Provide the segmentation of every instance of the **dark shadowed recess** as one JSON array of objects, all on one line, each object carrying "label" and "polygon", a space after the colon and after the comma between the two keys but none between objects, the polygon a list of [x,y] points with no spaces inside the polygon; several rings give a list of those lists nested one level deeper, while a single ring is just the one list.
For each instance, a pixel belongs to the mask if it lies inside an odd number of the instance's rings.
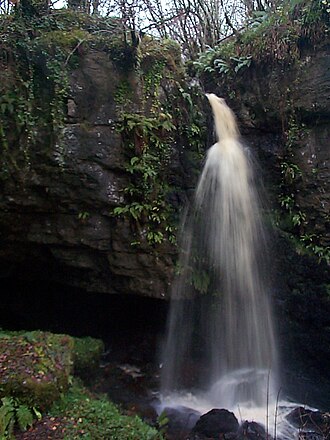
[{"label": "dark shadowed recess", "polygon": [[75,336],[92,336],[101,338],[106,342],[114,338],[128,338],[139,333],[162,333],[165,325],[167,305],[165,301],[149,298],[130,295],[116,295],[87,292],[81,289],[45,281],[29,281],[11,278],[1,278],[0,308],[0,327],[12,330],[31,330],[38,329],[61,333],[65,333]]}]

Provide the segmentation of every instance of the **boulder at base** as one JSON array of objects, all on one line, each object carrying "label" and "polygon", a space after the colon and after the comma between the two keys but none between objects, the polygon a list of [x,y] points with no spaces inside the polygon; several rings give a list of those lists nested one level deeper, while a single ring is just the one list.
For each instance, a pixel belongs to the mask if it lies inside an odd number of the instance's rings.
[{"label": "boulder at base", "polygon": [[228,434],[227,438],[235,438],[235,434],[239,428],[239,424],[237,419],[233,413],[225,409],[213,409],[200,417],[195,426],[189,439],[205,439],[209,438],[211,439],[215,438],[217,439],[223,434]]},{"label": "boulder at base", "polygon": [[[302,407],[297,407],[290,412],[286,417],[289,422],[295,427],[302,431],[302,433],[306,436],[301,438],[309,438],[307,434],[315,434],[316,439],[318,434],[325,437],[323,438],[330,438],[330,417],[329,413],[323,413],[319,411],[309,409]],[[310,431],[309,433],[303,431]]]},{"label": "boulder at base", "polygon": [[238,431],[237,438],[237,440],[271,440],[272,438],[266,431],[264,427],[258,423],[254,422],[245,421],[240,427]]},{"label": "boulder at base", "polygon": [[102,341],[92,338],[74,338],[68,335],[37,331],[25,332],[13,332],[1,331],[0,336],[0,397],[14,397],[31,407],[35,407],[42,410],[46,409],[68,389],[70,384],[70,376],[73,372],[85,379],[94,373],[98,366],[104,346]]},{"label": "boulder at base", "polygon": [[37,332],[16,333],[18,334],[2,333],[0,339],[0,397],[11,396],[18,398],[30,406],[34,406],[41,409],[47,408],[67,390],[69,385],[69,378],[72,367],[73,340],[70,336],[54,334],[35,331]]}]

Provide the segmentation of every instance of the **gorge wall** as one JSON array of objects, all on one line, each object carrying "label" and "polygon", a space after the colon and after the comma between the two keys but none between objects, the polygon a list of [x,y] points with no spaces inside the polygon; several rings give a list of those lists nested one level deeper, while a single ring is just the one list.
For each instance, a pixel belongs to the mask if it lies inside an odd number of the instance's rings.
[{"label": "gorge wall", "polygon": [[[50,69],[38,51],[29,65],[37,73],[32,82],[34,94],[39,93],[39,101],[30,112],[36,123],[33,129],[12,122],[20,110],[19,101],[12,98],[12,90],[21,85],[13,72],[19,71],[9,43],[2,42],[1,74],[2,85],[1,112],[2,160],[0,210],[0,277],[38,283],[45,281],[83,289],[90,292],[168,298],[177,252],[174,236],[184,205],[193,191],[206,147],[212,144],[212,117],[203,96],[204,91],[223,96],[236,113],[245,142],[260,162],[260,174],[269,194],[269,221],[274,226],[270,243],[273,259],[269,273],[274,289],[273,296],[278,312],[283,354],[285,358],[294,357],[297,365],[316,366],[327,376],[330,367],[329,229],[330,60],[328,36],[320,24],[320,34],[314,36],[302,34],[292,42],[272,33],[269,48],[255,50],[249,41],[238,40],[216,53],[208,54],[198,81],[187,79],[177,46],[171,42],[158,43],[146,36],[136,48],[130,40],[127,44],[92,39],[90,29],[96,28],[70,16],[71,35],[80,35],[78,40],[61,42],[58,29],[50,29],[47,38],[38,34],[34,38],[48,44],[47,49],[52,54],[52,44],[64,44],[65,49],[61,67],[68,68],[68,87],[64,91],[49,81]],[[64,117],[54,130],[54,109],[63,112]],[[55,106],[52,99],[60,89],[65,103]],[[39,123],[47,111],[53,117]],[[26,133],[35,137],[28,143]]]},{"label": "gorge wall", "polygon": [[[184,83],[184,74],[179,50],[175,43],[158,43],[146,37],[136,51],[130,44],[121,46],[115,54],[107,48],[89,48],[75,59],[76,64],[69,72],[69,93],[65,101],[65,117],[55,140],[40,130],[34,147],[29,152],[29,166],[16,167],[6,164],[9,171],[1,180],[1,272],[3,277],[11,276],[23,279],[48,280],[82,288],[92,292],[107,292],[111,294],[133,294],[162,298],[167,297],[177,250],[173,243],[176,212],[183,207],[186,191],[194,187],[194,164],[191,157],[201,146],[189,147],[186,133],[192,120],[184,106],[184,93],[189,89]],[[10,145],[10,150],[20,151],[19,136]],[[123,215],[114,210],[123,206]]]}]

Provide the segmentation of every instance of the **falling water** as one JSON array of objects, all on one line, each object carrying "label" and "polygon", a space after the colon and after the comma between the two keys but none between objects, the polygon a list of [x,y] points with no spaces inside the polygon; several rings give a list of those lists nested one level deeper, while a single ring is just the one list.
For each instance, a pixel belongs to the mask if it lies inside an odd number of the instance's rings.
[{"label": "falling water", "polygon": [[[265,247],[265,236],[261,221],[259,200],[254,183],[253,167],[247,151],[241,143],[234,115],[223,99],[209,93],[208,98],[213,110],[218,141],[208,150],[206,162],[200,179],[192,206],[187,212],[182,233],[182,252],[177,275],[173,288],[167,338],[163,352],[162,393],[166,396],[187,388],[195,392],[197,387],[205,391],[198,397],[208,402],[209,407],[221,407],[234,410],[238,408],[260,408],[264,411],[276,397],[277,355],[271,313],[263,269],[266,257]],[[203,365],[200,369],[194,368],[195,364]]]}]

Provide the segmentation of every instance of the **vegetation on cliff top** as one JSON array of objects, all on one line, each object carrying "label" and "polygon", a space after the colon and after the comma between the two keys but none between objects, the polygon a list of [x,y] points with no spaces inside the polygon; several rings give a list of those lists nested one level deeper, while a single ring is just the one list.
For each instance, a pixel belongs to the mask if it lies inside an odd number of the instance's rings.
[{"label": "vegetation on cliff top", "polygon": [[302,0],[295,2],[285,1],[280,4],[275,11],[267,10],[255,14],[253,19],[234,37],[226,39],[222,43],[203,52],[194,64],[197,73],[209,73],[216,77],[223,75],[231,77],[248,67],[253,63],[271,65],[275,63],[291,64],[299,60],[301,51],[306,47],[316,45],[320,42],[324,41],[328,34],[329,8],[328,3],[317,0]]}]

